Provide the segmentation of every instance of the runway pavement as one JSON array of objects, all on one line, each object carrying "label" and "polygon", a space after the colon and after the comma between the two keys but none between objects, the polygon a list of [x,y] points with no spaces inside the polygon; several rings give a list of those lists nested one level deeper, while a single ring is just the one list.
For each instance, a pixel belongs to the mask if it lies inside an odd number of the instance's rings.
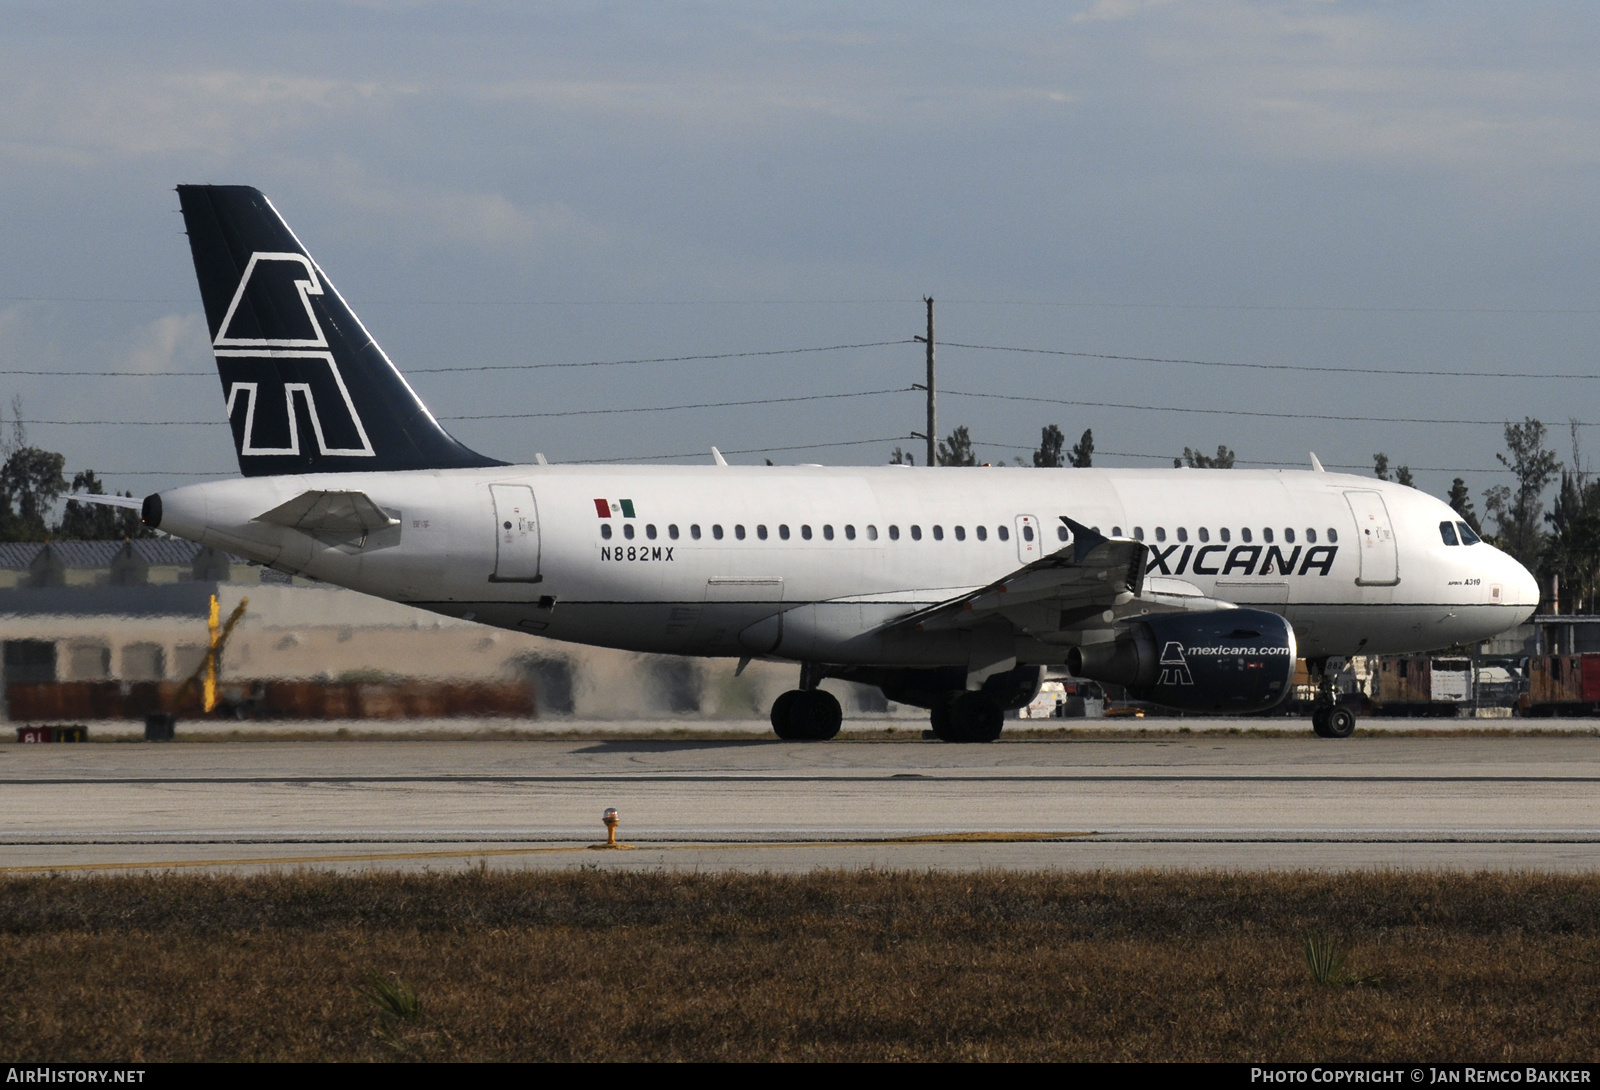
[{"label": "runway pavement", "polygon": [[[304,866],[332,868],[604,867],[793,870],[824,866],[913,868],[1411,868],[1588,870],[1600,866],[1600,737],[1313,738],[1170,733],[1141,739],[1078,738],[962,747],[915,741],[785,744],[773,740],[304,741],[0,746],[0,872],[25,873],[184,868],[243,871]],[[626,852],[589,850],[604,837],[599,815],[608,805],[620,808]]]}]

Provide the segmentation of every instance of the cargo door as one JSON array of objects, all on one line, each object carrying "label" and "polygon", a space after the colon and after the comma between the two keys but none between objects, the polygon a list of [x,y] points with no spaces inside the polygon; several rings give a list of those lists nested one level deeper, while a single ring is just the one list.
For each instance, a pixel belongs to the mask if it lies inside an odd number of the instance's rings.
[{"label": "cargo door", "polygon": [[490,488],[496,521],[496,561],[490,582],[518,582],[531,583],[541,581],[540,566],[540,538],[535,503],[531,488],[527,486],[494,484]]},{"label": "cargo door", "polygon": [[1043,556],[1038,517],[1030,515],[1017,515],[1015,521],[1016,543],[1019,561],[1027,565]]},{"label": "cargo door", "polygon": [[1356,523],[1359,564],[1358,583],[1364,585],[1394,585],[1399,582],[1396,539],[1386,507],[1380,494],[1374,491],[1348,491],[1345,495]]}]

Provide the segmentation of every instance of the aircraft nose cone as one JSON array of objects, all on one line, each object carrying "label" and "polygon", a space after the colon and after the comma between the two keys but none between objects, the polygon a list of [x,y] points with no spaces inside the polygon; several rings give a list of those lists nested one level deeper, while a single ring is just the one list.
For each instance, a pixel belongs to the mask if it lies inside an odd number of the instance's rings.
[{"label": "aircraft nose cone", "polygon": [[1530,615],[1536,610],[1540,600],[1540,590],[1537,580],[1522,564],[1507,556],[1509,570],[1506,580],[1506,592],[1508,604],[1527,609]]}]

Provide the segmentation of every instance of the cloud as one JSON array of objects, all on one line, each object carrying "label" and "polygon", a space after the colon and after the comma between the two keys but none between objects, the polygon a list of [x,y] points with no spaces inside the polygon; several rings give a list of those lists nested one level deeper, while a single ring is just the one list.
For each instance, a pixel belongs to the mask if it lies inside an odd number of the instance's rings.
[{"label": "cloud", "polygon": [[203,316],[197,313],[165,315],[136,330],[129,339],[131,343],[120,353],[118,369],[145,374],[164,371],[203,371],[210,368],[212,360],[210,336]]},{"label": "cloud", "polygon": [[25,161],[85,165],[110,157],[124,158],[198,152],[228,156],[285,132],[312,127],[332,117],[367,111],[415,93],[412,85],[230,70],[203,70],[160,74],[114,67],[70,82],[47,77],[38,72],[15,71],[4,90],[8,108],[0,124],[0,152]]},{"label": "cloud", "polygon": [[[1537,57],[1496,50],[1484,38],[1500,29],[1438,16],[1399,20],[1388,9],[1353,9],[1311,2],[1274,5],[1215,3],[1164,7],[1159,18],[1142,22],[1138,38],[1121,44],[1143,55],[1131,68],[1159,102],[1247,144],[1252,155],[1397,168],[1468,168],[1489,173],[1592,164],[1600,153],[1600,126],[1587,59],[1551,51]],[[1132,0],[1104,0],[1108,11],[1131,9]]]},{"label": "cloud", "polygon": [[1122,21],[1133,17],[1147,10],[1168,5],[1176,0],[1097,0],[1090,8],[1073,16],[1072,21],[1076,23]]},{"label": "cloud", "polygon": [[435,245],[514,255],[526,259],[547,260],[556,253],[603,252],[616,242],[611,230],[589,219],[564,201],[521,202],[494,190],[476,190],[376,174],[354,158],[341,156],[328,160],[303,159],[292,165],[287,172],[316,194],[316,201],[343,207],[377,219],[404,220],[406,227],[399,244],[406,248]]},{"label": "cloud", "polygon": [[1005,114],[1019,106],[1069,104],[1077,99],[1052,73],[1038,87],[1025,80],[1010,80],[994,85],[964,82],[906,81],[899,72],[849,70],[830,73],[832,79],[771,73],[755,79],[743,71],[712,76],[690,75],[660,81],[574,80],[504,81],[475,91],[483,100],[610,120],[670,124],[685,134],[726,138],[735,130],[764,130],[808,119],[849,122],[865,126],[904,125],[950,127],[984,117]]}]

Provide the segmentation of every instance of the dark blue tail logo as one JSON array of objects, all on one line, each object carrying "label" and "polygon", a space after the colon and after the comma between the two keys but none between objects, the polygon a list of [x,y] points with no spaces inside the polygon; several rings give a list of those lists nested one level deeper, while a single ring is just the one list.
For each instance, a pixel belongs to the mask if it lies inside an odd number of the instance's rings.
[{"label": "dark blue tail logo", "polygon": [[[299,398],[310,423],[318,454],[351,457],[375,457],[375,452],[312,305],[311,297],[324,295],[320,278],[310,259],[299,253],[255,252],[251,256],[213,344],[226,393],[226,410],[241,457],[300,455],[302,442],[295,402]],[[280,332],[291,336],[264,337],[250,315],[273,314]]]}]

